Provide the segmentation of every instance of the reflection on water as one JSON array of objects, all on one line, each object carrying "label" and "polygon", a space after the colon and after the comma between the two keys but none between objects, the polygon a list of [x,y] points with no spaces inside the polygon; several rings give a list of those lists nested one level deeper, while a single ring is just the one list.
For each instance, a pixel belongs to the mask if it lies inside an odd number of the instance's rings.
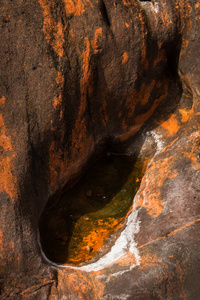
[{"label": "reflection on water", "polygon": [[68,190],[64,189],[62,194],[54,206],[46,207],[43,212],[40,219],[40,229],[41,243],[44,253],[50,260],[59,264],[78,264],[90,260],[104,244],[107,237],[114,231],[122,226],[122,221],[131,207],[134,196],[139,187],[144,170],[144,165],[140,160],[133,156],[120,156],[108,155],[95,163],[90,168],[75,186]]}]

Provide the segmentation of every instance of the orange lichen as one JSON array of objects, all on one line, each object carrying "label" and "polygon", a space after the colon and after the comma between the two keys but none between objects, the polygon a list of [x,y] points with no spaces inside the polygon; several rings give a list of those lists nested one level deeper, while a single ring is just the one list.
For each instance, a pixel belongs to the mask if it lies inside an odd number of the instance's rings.
[{"label": "orange lichen", "polygon": [[200,132],[198,131],[190,135],[189,139],[190,143],[190,147],[183,151],[183,154],[188,158],[189,158],[192,163],[192,164],[198,171],[200,168],[200,162],[199,158],[200,148]]},{"label": "orange lichen", "polygon": [[[59,178],[60,178],[60,174],[64,173],[64,168],[66,165],[66,157],[61,149],[57,149],[56,145],[54,141],[52,141],[49,151],[49,155],[50,157],[49,161],[50,173],[51,186],[55,192],[55,190],[56,190]],[[60,119],[62,119],[63,115],[62,106],[63,96],[64,80],[64,76],[62,73],[58,71],[57,74],[56,80],[57,88],[57,94],[53,99],[53,105],[55,110],[59,112],[60,112]],[[62,124],[59,131],[61,135],[61,141],[64,137],[64,123],[62,123]],[[51,120],[51,130],[55,132],[55,128],[53,120]],[[62,158],[64,155],[65,159],[63,160]]]},{"label": "orange lichen", "polygon": [[176,170],[171,170],[170,166],[172,163],[173,159],[171,158],[166,158],[161,161],[159,161],[159,165],[155,162],[154,162],[149,166],[148,171],[144,176],[141,183],[140,189],[140,193],[136,195],[135,202],[135,207],[139,206],[141,207],[145,207],[147,211],[148,214],[155,218],[159,216],[163,209],[165,205],[162,199],[161,195],[161,191],[164,181],[168,178],[172,179],[176,178],[178,174]]},{"label": "orange lichen", "polygon": [[51,12],[51,5],[49,1],[47,0],[38,0],[43,9],[43,30],[47,40],[57,54],[62,57],[64,54],[64,47],[63,49],[64,43],[64,30],[61,22],[56,22]]},{"label": "orange lichen", "polygon": [[80,84],[81,90],[81,106],[79,112],[79,116],[82,116],[83,112],[84,113],[86,106],[86,95],[89,88],[90,82],[89,80],[91,76],[90,63],[90,43],[88,38],[86,36],[85,41],[85,49],[82,54],[82,75]]},{"label": "orange lichen", "polygon": [[165,10],[164,8],[161,12],[161,16],[163,24],[165,25],[166,29],[169,29],[169,25],[172,25],[172,21],[170,20],[168,16],[166,8]]},{"label": "orange lichen", "polygon": [[126,6],[130,6],[131,4],[129,0],[123,0],[124,5]]},{"label": "orange lichen", "polygon": [[177,1],[176,10],[176,14],[180,20],[179,29],[179,30],[181,34],[184,30],[185,32],[187,31],[188,33],[192,26],[191,13],[192,15],[192,7],[189,0],[181,1],[183,0],[179,0]]},{"label": "orange lichen", "polygon": [[91,87],[91,80],[90,59],[90,43],[88,38],[86,36],[85,41],[85,49],[82,54],[82,74],[80,82],[81,98],[79,106],[78,116],[77,117],[74,128],[72,131],[72,147],[73,151],[78,148],[79,148],[79,152],[84,154],[86,148],[88,148],[87,145],[92,143],[93,138],[91,137],[93,136],[87,136],[87,120],[84,116],[87,106],[87,97],[88,95],[89,97],[92,92]]},{"label": "orange lichen", "polygon": [[156,265],[162,262],[161,260],[157,258],[154,254],[148,254],[150,253],[146,254],[145,254],[141,256],[141,260],[140,263],[139,268],[142,269],[148,268]]},{"label": "orange lichen", "polygon": [[102,27],[101,27],[97,29],[96,29],[94,38],[91,42],[91,45],[93,49],[94,53],[94,54],[98,53],[98,47],[99,49],[98,44],[99,40],[102,35]]},{"label": "orange lichen", "polygon": [[188,121],[189,118],[193,112],[193,109],[189,110],[183,109],[179,109],[180,114],[181,112],[182,117],[181,122],[183,122],[183,123]]},{"label": "orange lichen", "polygon": [[178,137],[175,139],[168,145],[162,149],[161,153],[166,151],[167,150],[172,146],[173,146],[173,144],[180,138]]},{"label": "orange lichen", "polygon": [[0,252],[2,257],[3,257],[4,247],[3,237],[3,233],[0,229]]},{"label": "orange lichen", "polygon": [[0,97],[0,106],[5,104],[6,97],[5,99],[4,95],[1,99]]},{"label": "orange lichen", "polygon": [[119,260],[115,261],[116,264],[120,266],[131,266],[135,264],[136,264],[136,258],[134,254],[130,252],[128,252],[121,257],[120,258]]},{"label": "orange lichen", "polygon": [[[70,258],[68,262],[71,263],[75,264],[91,259],[99,250],[104,244],[105,239],[108,237],[111,232],[118,229],[122,226],[121,222],[123,218],[117,219],[113,218],[109,218],[107,221],[102,221],[104,220],[99,219],[96,224],[92,222],[88,225],[87,225],[89,229],[88,231],[88,235],[84,235],[82,239],[79,243],[79,246],[77,250],[78,251],[74,250],[74,256]],[[92,252],[90,254],[87,250],[88,245],[89,246],[93,248]],[[82,251],[79,250],[82,249]]]},{"label": "orange lichen", "polygon": [[57,109],[61,106],[62,100],[62,96],[60,95],[56,96],[55,96],[53,100],[53,105],[55,109]]},{"label": "orange lichen", "polygon": [[56,80],[57,85],[61,86],[62,88],[64,84],[64,75],[60,72],[58,70]]},{"label": "orange lichen", "polygon": [[101,299],[104,293],[105,286],[103,285],[97,277],[97,274],[93,272],[87,273],[88,272],[83,272],[79,270],[70,270],[70,272],[66,270],[59,270],[58,273],[58,278],[59,290],[63,295],[66,294],[72,299],[86,299],[87,295],[88,295],[93,298],[91,299],[97,300]]},{"label": "orange lichen", "polygon": [[162,127],[168,131],[170,136],[171,135],[172,135],[178,131],[181,127],[179,124],[177,118],[176,120],[176,115],[172,114],[170,118],[166,121],[162,123],[160,123],[161,127]]},{"label": "orange lichen", "polygon": [[65,10],[67,15],[69,15],[73,14],[75,16],[80,16],[84,11],[84,5],[81,0],[64,0],[65,6]]},{"label": "orange lichen", "polygon": [[196,17],[198,21],[200,18],[200,3],[196,3],[195,5]]},{"label": "orange lichen", "polygon": [[[0,157],[0,192],[6,192],[10,197],[12,199],[16,198],[17,194],[17,184],[16,179],[13,174],[13,159],[15,156],[15,154],[12,147],[11,138],[6,133],[6,129],[3,118],[2,114],[0,114],[0,148],[2,149]],[[5,97],[0,98],[0,103],[3,104],[5,103]]]},{"label": "orange lichen", "polygon": [[59,109],[61,110],[62,100],[62,94],[64,86],[64,76],[61,72],[57,72],[56,82],[58,87],[58,93],[59,93],[58,95],[54,97],[53,101],[53,105],[56,110]]},{"label": "orange lichen", "polygon": [[125,24],[126,28],[129,28],[129,25],[126,21]]},{"label": "orange lichen", "polygon": [[127,52],[124,52],[123,56],[122,57],[122,64],[125,64],[128,60],[129,57]]},{"label": "orange lichen", "polygon": [[[142,50],[141,57],[141,64],[146,66],[147,64],[146,56],[147,50],[147,44],[146,40],[147,36],[146,32],[147,30],[146,25],[146,21],[143,13],[141,12],[137,15],[139,15],[141,30],[142,41],[141,50]],[[140,73],[141,75],[142,73],[142,69]]]}]

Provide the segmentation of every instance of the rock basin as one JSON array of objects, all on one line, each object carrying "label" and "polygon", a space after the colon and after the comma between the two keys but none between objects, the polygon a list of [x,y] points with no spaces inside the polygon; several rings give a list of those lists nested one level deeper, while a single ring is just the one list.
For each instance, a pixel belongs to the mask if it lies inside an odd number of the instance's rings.
[{"label": "rock basin", "polygon": [[145,169],[146,163],[135,156],[115,155],[109,154],[92,164],[86,172],[76,184],[70,190],[67,186],[60,192],[60,196],[56,195],[50,199],[40,217],[40,227],[41,245],[45,254],[49,260],[56,263],[65,265],[69,264],[78,265],[94,261],[104,254],[109,249],[104,245],[109,239],[109,244],[113,243],[110,241],[113,231],[118,231],[124,226],[126,218],[132,207],[134,197],[139,187]]}]

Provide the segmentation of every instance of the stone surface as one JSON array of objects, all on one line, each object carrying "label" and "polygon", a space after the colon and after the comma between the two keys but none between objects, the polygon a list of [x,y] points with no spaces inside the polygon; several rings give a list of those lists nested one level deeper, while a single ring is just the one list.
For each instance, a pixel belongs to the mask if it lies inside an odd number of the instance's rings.
[{"label": "stone surface", "polygon": [[[2,0],[0,5],[1,19],[1,37],[0,126],[1,130],[0,173],[1,212],[0,233],[0,291],[2,299],[142,299],[200,299],[200,256],[199,252],[200,242],[199,232],[200,210],[199,204],[200,196],[200,116],[199,109],[200,85],[199,81],[200,67],[199,33],[200,29],[200,4],[198,0],[186,1],[173,0],[167,1],[135,1],[37,0],[18,1]],[[150,161],[133,204],[133,213],[137,214],[133,232],[135,252],[127,252],[115,262],[100,270],[64,269],[53,266],[43,259],[39,243],[38,228],[39,217],[48,199],[67,183],[72,184],[91,160],[96,158],[106,151],[134,153],[141,157],[149,157]]]}]

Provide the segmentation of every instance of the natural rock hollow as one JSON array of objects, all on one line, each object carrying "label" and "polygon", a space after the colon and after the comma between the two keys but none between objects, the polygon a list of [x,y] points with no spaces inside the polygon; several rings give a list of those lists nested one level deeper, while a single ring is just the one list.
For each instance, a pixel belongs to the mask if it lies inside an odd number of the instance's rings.
[{"label": "natural rock hollow", "polygon": [[[200,0],[133,1],[81,0],[2,0],[0,5],[1,25],[0,135],[0,189],[1,199],[0,244],[0,294],[2,299],[156,299],[200,299],[200,256],[199,252],[200,242],[199,232],[200,222],[200,119],[199,107],[200,87],[199,79],[200,65],[199,31],[200,27]],[[117,237],[123,235],[128,238],[124,254],[103,267],[93,267],[89,264],[83,268],[61,268],[48,261],[42,253],[38,228],[39,218],[49,198],[60,191],[67,184],[72,185],[92,161],[107,152],[136,155],[141,159],[148,160],[146,170],[130,211],[120,232],[114,233],[113,244],[121,246]]]}]

